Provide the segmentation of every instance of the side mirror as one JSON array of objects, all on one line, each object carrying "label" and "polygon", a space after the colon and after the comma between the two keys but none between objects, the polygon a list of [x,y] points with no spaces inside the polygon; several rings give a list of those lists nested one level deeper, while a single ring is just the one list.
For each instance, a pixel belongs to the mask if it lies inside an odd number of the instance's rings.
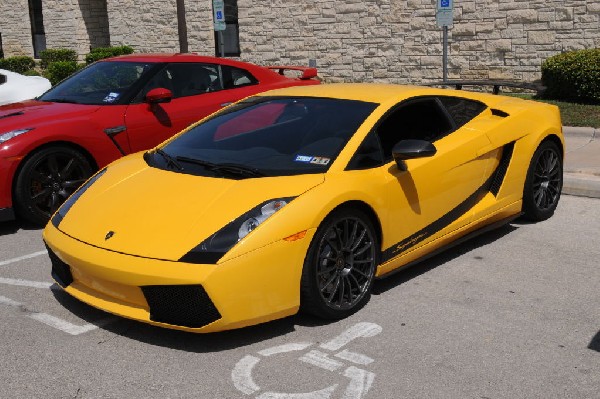
[{"label": "side mirror", "polygon": [[406,165],[404,161],[410,159],[421,158],[433,156],[438,151],[431,142],[423,140],[415,140],[411,139],[409,140],[401,140],[400,142],[396,143],[392,150],[392,154],[397,164],[399,169],[403,171],[407,170]]},{"label": "side mirror", "polygon": [[167,89],[163,88],[154,88],[147,93],[145,97],[145,102],[151,104],[166,103],[170,102],[173,97],[173,95],[171,91]]}]

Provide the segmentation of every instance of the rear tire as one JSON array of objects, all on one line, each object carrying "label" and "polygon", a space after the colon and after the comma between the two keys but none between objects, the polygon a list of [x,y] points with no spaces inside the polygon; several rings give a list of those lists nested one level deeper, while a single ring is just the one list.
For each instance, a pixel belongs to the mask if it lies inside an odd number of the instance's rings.
[{"label": "rear tire", "polygon": [[20,217],[36,225],[44,225],[63,202],[83,183],[93,174],[93,169],[86,157],[79,152],[71,148],[63,146],[53,146],[39,150],[28,157],[24,162],[16,178],[14,186],[14,201],[15,209]]},{"label": "rear tire", "polygon": [[527,173],[523,195],[523,210],[525,218],[532,221],[540,221],[545,220],[552,216],[559,202],[563,184],[563,166],[562,153],[557,145],[551,141],[543,141],[536,150],[533,156]]},{"label": "rear tire", "polygon": [[339,319],[349,316],[365,305],[369,301],[376,268],[379,263],[379,243],[374,225],[365,213],[355,208],[345,208],[334,212],[321,223],[310,245],[304,264],[301,282],[301,310],[325,319]]}]

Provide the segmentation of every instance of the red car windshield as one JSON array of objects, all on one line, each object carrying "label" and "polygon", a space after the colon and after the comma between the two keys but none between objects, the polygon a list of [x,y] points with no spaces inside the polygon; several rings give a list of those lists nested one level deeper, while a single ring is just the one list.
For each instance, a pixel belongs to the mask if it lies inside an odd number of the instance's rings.
[{"label": "red car windshield", "polygon": [[39,98],[40,101],[98,105],[104,105],[121,104],[129,102],[141,88],[141,87],[161,64],[142,62],[118,62],[104,61],[93,64],[68,78],[50,90]]}]

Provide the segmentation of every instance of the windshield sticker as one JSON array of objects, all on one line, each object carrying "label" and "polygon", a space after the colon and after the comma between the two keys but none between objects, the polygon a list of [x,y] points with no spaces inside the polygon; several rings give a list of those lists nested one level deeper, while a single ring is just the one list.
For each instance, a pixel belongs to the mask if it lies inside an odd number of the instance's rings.
[{"label": "windshield sticker", "polygon": [[111,103],[118,99],[118,98],[120,94],[118,93],[110,92],[103,100],[103,102]]},{"label": "windshield sticker", "polygon": [[313,164],[322,165],[328,165],[330,161],[330,158],[324,157],[311,156],[301,155],[297,155],[294,161],[297,162],[309,163]]}]

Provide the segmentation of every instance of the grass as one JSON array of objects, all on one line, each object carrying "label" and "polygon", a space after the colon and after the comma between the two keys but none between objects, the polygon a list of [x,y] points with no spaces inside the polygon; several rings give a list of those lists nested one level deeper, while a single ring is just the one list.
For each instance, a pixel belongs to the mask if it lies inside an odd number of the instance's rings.
[{"label": "grass", "polygon": [[553,104],[559,107],[563,126],[576,126],[600,128],[600,105],[579,104],[575,103],[551,100],[539,99],[530,94],[508,94],[516,97],[538,101]]}]

